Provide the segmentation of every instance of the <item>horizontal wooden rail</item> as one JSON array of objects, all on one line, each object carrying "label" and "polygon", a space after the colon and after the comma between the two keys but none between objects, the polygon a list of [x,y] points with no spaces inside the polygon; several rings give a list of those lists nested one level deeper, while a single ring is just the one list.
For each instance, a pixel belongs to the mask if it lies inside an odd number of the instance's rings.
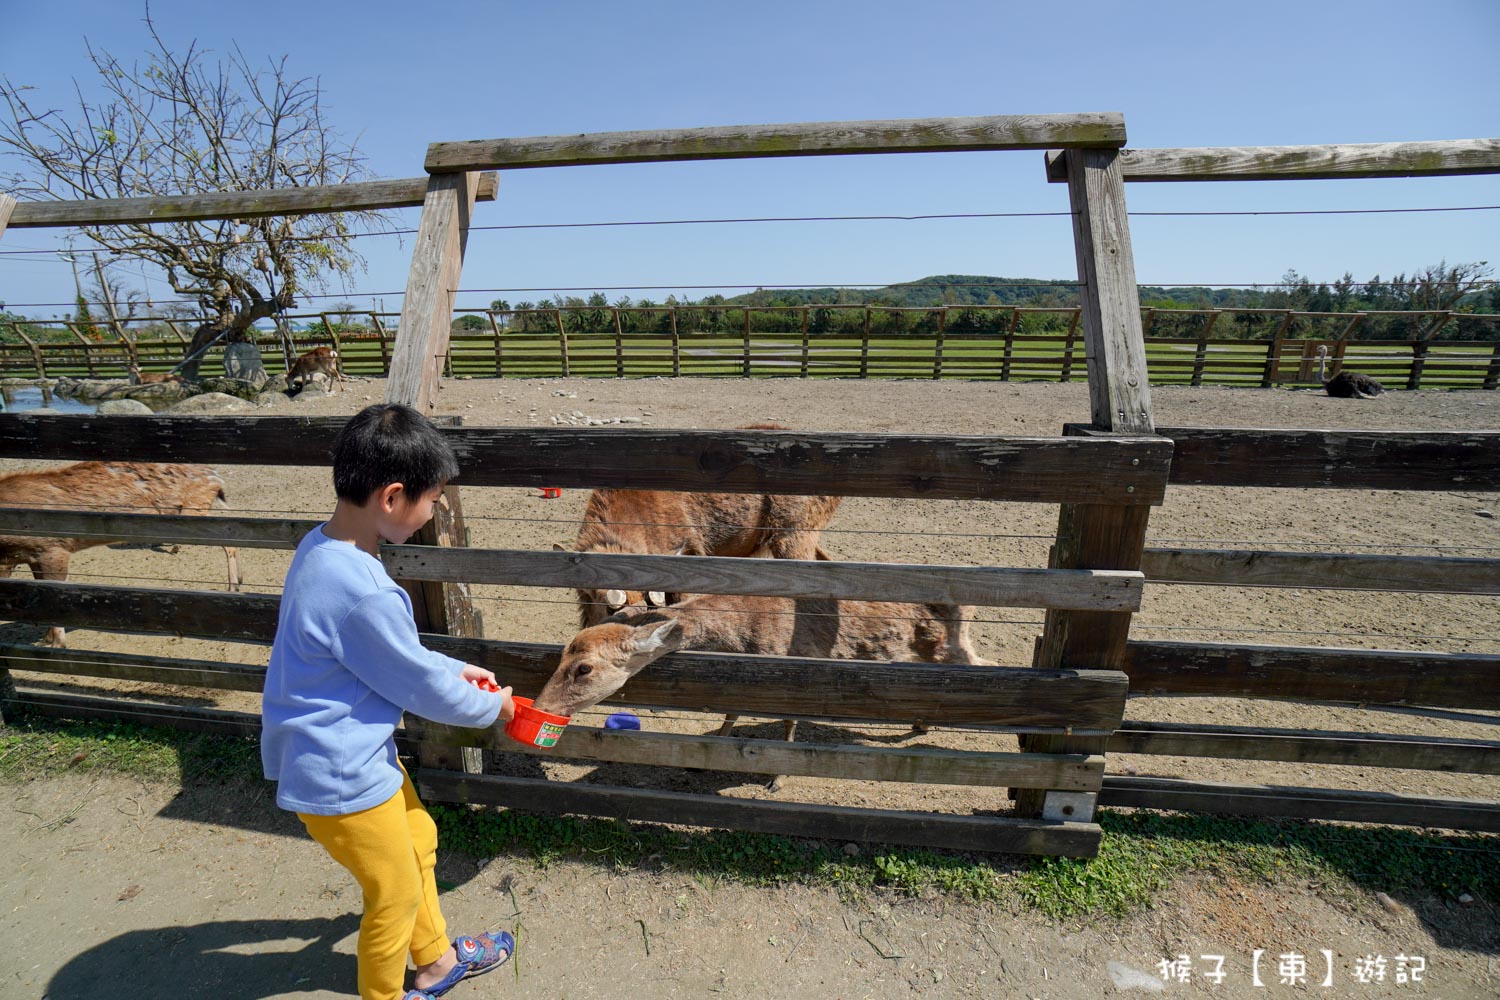
[{"label": "horizontal wooden rail", "polygon": [[1226,586],[1480,594],[1500,594],[1500,559],[1411,556],[1392,556],[1338,553],[1149,548],[1144,551],[1142,569],[1150,583]]},{"label": "horizontal wooden rail", "polygon": [[[1124,181],[1157,181],[1276,180],[1434,176],[1500,173],[1500,138],[1435,141],[1288,146],[1171,148],[1125,149],[1119,157]],[[1048,180],[1055,183],[1067,180],[1065,156],[1049,152],[1046,158]]]},{"label": "horizontal wooden rail", "polygon": [[1133,571],[1028,569],[787,560],[777,559],[644,555],[404,546],[382,546],[381,558],[394,578],[454,582],[717,594],[732,594],[852,600],[1123,611],[1139,609],[1143,576]]},{"label": "horizontal wooden rail", "polygon": [[[228,517],[213,515],[149,514],[0,507],[0,534],[52,537],[92,538],[159,544],[190,544],[223,545],[252,548],[294,549],[303,536],[322,522],[315,520]],[[87,503],[88,497],[79,497],[80,502]]]},{"label": "horizontal wooden rail", "polygon": [[[314,214],[421,206],[427,193],[427,177],[393,180],[379,180],[335,185],[115,199],[92,199],[44,202],[18,202],[10,228],[29,228],[123,224]],[[496,198],[498,175],[490,173],[481,178],[478,199],[486,202]]]},{"label": "horizontal wooden rail", "polygon": [[500,725],[484,730],[469,730],[413,721],[408,730],[415,738],[455,746],[476,746],[543,757],[749,773],[920,783],[1097,791],[1105,768],[1103,755],[966,751],[929,747],[898,748],[787,742],[776,740],[636,731],[619,731],[569,724],[556,746],[543,750],[509,739]]},{"label": "horizontal wooden rail", "polygon": [[1132,695],[1193,695],[1386,704],[1396,703],[1481,710],[1500,709],[1500,656],[1338,648],[1132,641],[1127,643],[1124,670],[1129,675]]},{"label": "horizontal wooden rail", "polygon": [[[740,714],[815,716],[850,721],[890,721],[989,726],[1014,731],[1073,729],[1080,732],[1113,732],[1122,716],[1128,680],[1119,671],[1059,670],[679,652],[658,661],[627,684],[613,702]],[[274,638],[279,600],[277,596],[137,588],[0,578],[0,619],[70,627],[265,642]],[[525,695],[535,695],[556,670],[561,646],[424,634],[423,642],[430,648],[491,669]]]},{"label": "horizontal wooden rail", "polygon": [[597,164],[795,156],[1123,146],[1126,140],[1124,118],[1119,112],[823,122],[693,128],[661,131],[634,131],[432,143],[423,166],[431,173],[484,169],[516,169]]},{"label": "horizontal wooden rail", "polygon": [[1426,798],[1393,793],[1319,789],[1291,786],[1245,785],[1188,781],[1176,779],[1106,775],[1099,797],[1099,805],[1186,811],[1226,815],[1270,816],[1500,832],[1500,803],[1481,800]]},{"label": "horizontal wooden rail", "polygon": [[225,736],[259,738],[262,718],[257,714],[202,707],[144,703],[116,699],[48,692],[19,688],[13,704],[23,711],[49,717],[131,723],[143,726],[153,726]]},{"label": "horizontal wooden rail", "polygon": [[[462,486],[591,487],[1082,503],[1159,504],[1164,495],[1172,442],[1148,438],[1002,438],[978,436],[727,430],[464,427],[442,430],[459,455]],[[238,417],[42,415],[0,413],[0,458],[92,459],[107,453],[113,460],[326,466],[329,443],[347,420],[340,417]]]},{"label": "horizontal wooden rail", "polygon": [[1500,431],[1432,431],[1426,432],[1187,428],[1159,427],[1157,433],[1174,441],[1175,449],[1170,472],[1171,484],[1316,489],[1465,490],[1500,490]]},{"label": "horizontal wooden rail", "polygon": [[21,644],[0,644],[0,669],[41,672],[83,677],[94,677],[198,687],[220,690],[261,691],[264,685],[265,666],[91,650],[63,649]]},{"label": "horizontal wooden rail", "polygon": [[1108,739],[1108,752],[1171,756],[1281,761],[1492,774],[1500,774],[1500,742],[1469,739],[1363,733],[1141,722],[1128,720]]},{"label": "horizontal wooden rail", "polygon": [[735,829],[844,842],[905,844],[965,851],[1090,856],[1096,852],[1101,834],[1097,824],[884,810],[745,799],[699,794],[421,769],[414,776],[424,800],[494,805],[532,812],[605,816],[635,821]]}]

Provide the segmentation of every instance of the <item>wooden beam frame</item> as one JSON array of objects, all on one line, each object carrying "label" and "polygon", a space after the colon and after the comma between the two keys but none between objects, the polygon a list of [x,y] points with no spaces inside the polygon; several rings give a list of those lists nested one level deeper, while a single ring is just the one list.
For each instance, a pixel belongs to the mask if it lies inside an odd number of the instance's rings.
[{"label": "wooden beam frame", "polygon": [[1104,113],[849,121],[693,128],[663,131],[635,131],[432,143],[423,166],[431,173],[484,169],[517,169],[595,164],[796,156],[1094,147],[1111,148],[1122,146],[1126,140],[1123,114]]},{"label": "wooden beam frame", "polygon": [[1415,556],[1393,556],[1315,552],[1147,548],[1141,566],[1149,583],[1193,585],[1478,594],[1500,594],[1500,559]]},{"label": "wooden beam frame", "polygon": [[[426,177],[394,180],[381,180],[322,186],[116,199],[93,199],[15,203],[11,228],[39,228],[287,216],[408,207],[424,204],[429,181]],[[477,200],[494,201],[497,189],[497,174],[487,172],[480,181]]]},{"label": "wooden beam frame", "polygon": [[[1122,179],[1127,182],[1156,181],[1239,181],[1438,176],[1500,173],[1500,138],[1437,141],[1289,146],[1172,148],[1121,150]],[[1062,150],[1046,155],[1047,180],[1057,184],[1066,180],[1067,168]]]}]

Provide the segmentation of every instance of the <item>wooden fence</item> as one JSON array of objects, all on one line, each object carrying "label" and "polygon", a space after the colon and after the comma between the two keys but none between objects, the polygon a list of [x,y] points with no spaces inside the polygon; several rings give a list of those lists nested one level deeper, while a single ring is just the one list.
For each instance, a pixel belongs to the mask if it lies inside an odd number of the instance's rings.
[{"label": "wooden fence", "polygon": [[[461,377],[728,377],[903,378],[1065,382],[1087,378],[1079,309],[992,306],[915,309],[858,306],[726,307],[673,308],[562,307],[520,311],[459,310],[484,322],[485,330],[453,329],[443,371]],[[1319,351],[1326,353],[1325,378],[1348,366],[1404,390],[1500,387],[1500,314],[1429,312],[1328,313],[1261,309],[1145,310],[1141,313],[1149,375],[1156,384],[1317,385]],[[0,323],[0,376],[121,377],[131,362],[147,372],[166,371],[182,360],[193,324],[177,319],[140,317],[96,327],[109,333],[90,337],[74,322]],[[399,313],[370,312],[357,314],[301,313],[289,317],[296,351],[332,345],[350,374],[383,378],[389,371]],[[1405,339],[1355,339],[1366,325],[1384,321],[1416,331]],[[818,312],[853,315],[853,328],[811,333]],[[1266,338],[1212,337],[1212,331],[1250,322],[1265,330]],[[890,319],[918,314],[929,331],[889,331]],[[261,331],[257,340],[268,355],[280,353],[281,343],[273,332]],[[1192,335],[1150,336],[1154,328],[1192,331]],[[991,330],[979,332],[959,328],[976,317]],[[172,337],[144,336],[139,331],[165,329]],[[223,355],[217,347],[206,356],[211,365]],[[712,329],[703,329],[703,316],[713,315]]]},{"label": "wooden fence", "polygon": [[[1488,489],[1500,482],[1500,435],[1156,429],[1123,184],[1152,174],[1150,150],[1126,159],[1118,114],[767,126],[434,144],[410,280],[390,357],[389,399],[432,410],[440,359],[462,365],[451,337],[452,305],[481,171],[592,163],[841,153],[1063,147],[1048,171],[1068,184],[1082,301],[1076,317],[1088,363],[1091,421],[1055,438],[445,427],[464,465],[466,488],[553,485],[1058,503],[1058,534],[1046,569],[842,564],[466,550],[458,493],[417,546],[389,547],[381,555],[410,588],[430,645],[495,670],[533,694],[556,663],[557,647],[481,638],[466,610],[465,582],[574,587],[613,582],[635,588],[952,600],[1047,608],[1031,667],[869,663],[678,652],[622,688],[616,703],[855,722],[917,721],[1021,734],[1021,754],[785,744],[707,736],[570,729],[551,756],[774,773],[1006,786],[1017,790],[1015,811],[1003,816],[883,811],[473,774],[472,748],[515,749],[496,735],[412,723],[401,738],[421,757],[416,780],[430,798],[825,837],[1050,854],[1092,854],[1097,848],[1096,803],[1496,828],[1499,804],[1103,776],[1108,750],[1271,759],[1356,759],[1375,766],[1494,768],[1496,745],[1415,737],[1126,724],[1126,691],[1375,701],[1386,698],[1474,706],[1477,687],[1493,693],[1493,657],[1129,641],[1147,566],[1164,586],[1234,579],[1234,554],[1145,551],[1148,516],[1172,484],[1381,489]],[[96,417],[0,414],[0,457],[320,465],[337,419]],[[24,621],[266,642],[275,627],[276,597],[0,579],[0,615]],[[90,653],[85,664],[28,646],[0,649],[0,700],[44,713],[136,719],[221,732],[253,733],[255,717],[183,707],[143,707],[13,685],[9,669],[163,681],[253,691],[261,669],[173,658]],[[0,524],[56,532],[289,547],[306,523],[155,516],[149,525],[116,512],[0,513]],[[1483,141],[1435,151],[1319,149],[1317,157],[1283,152],[1258,167],[1270,178],[1295,169],[1363,173],[1500,172],[1500,146]],[[1403,567],[1413,583],[1435,573],[1471,590],[1493,586],[1492,568],[1465,564]],[[1310,575],[1347,586],[1362,570],[1344,559]],[[1211,150],[1175,158],[1195,176],[1215,174]],[[1224,161],[1240,176],[1262,161],[1242,150]],[[1281,349],[1262,357],[1262,378],[1281,372]],[[754,366],[754,341],[742,334],[738,364]],[[863,374],[875,374],[873,344],[857,355]],[[78,208],[69,221],[86,225],[103,203]],[[170,211],[206,211],[187,197]],[[13,206],[0,196],[0,234]],[[564,330],[557,352],[574,358]]]}]

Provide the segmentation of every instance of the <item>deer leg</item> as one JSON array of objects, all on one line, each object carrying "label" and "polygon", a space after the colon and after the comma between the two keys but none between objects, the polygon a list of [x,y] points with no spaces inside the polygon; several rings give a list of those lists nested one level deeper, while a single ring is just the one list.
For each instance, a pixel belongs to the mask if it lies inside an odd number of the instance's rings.
[{"label": "deer leg", "polygon": [[734,725],[739,719],[739,715],[726,715],[720,729],[717,734],[719,736],[729,736]]},{"label": "deer leg", "polygon": [[241,584],[245,582],[245,578],[240,573],[240,550],[231,545],[225,545],[224,550],[224,558],[229,564],[229,587],[230,593],[239,594]]},{"label": "deer leg", "polygon": [[[68,552],[43,552],[36,560],[28,561],[33,577],[38,579],[66,581],[69,557]],[[65,648],[65,630],[57,625],[49,628],[47,636],[41,644],[58,648]]]}]

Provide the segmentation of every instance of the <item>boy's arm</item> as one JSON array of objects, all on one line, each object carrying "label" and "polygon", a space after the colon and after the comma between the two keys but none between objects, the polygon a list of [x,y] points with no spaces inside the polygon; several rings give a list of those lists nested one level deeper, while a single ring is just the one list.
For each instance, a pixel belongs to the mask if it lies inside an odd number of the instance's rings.
[{"label": "boy's arm", "polygon": [[347,613],[337,632],[333,653],[350,671],[382,697],[412,713],[443,724],[476,728],[488,727],[496,721],[504,700],[499,694],[488,692],[460,678],[464,663],[421,646],[415,624],[398,592],[382,589],[365,597]]}]

